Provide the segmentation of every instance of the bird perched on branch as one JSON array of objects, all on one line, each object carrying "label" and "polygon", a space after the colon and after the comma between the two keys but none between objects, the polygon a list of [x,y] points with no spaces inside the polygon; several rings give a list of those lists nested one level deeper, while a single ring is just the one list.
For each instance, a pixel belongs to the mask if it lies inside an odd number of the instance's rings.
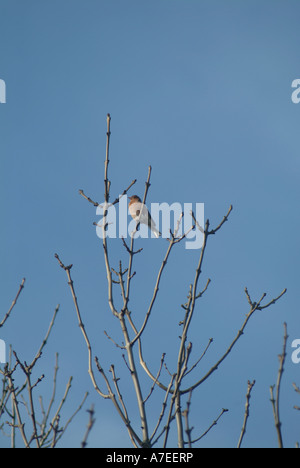
[{"label": "bird perched on branch", "polygon": [[157,230],[156,225],[151,216],[146,206],[146,205],[143,204],[141,200],[137,195],[132,195],[134,196],[129,197],[130,202],[129,203],[129,212],[133,219],[137,222],[147,225],[151,230],[157,238],[162,234]]}]

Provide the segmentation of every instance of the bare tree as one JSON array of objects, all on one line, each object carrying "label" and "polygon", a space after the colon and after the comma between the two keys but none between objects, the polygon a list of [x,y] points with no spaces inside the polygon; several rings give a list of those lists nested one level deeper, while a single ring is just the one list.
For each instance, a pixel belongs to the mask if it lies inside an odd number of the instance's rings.
[{"label": "bare tree", "polygon": [[[182,220],[181,216],[174,231],[170,230],[166,252],[158,271],[155,285],[150,302],[145,314],[142,325],[138,328],[128,307],[130,299],[132,281],[135,277],[134,264],[135,255],[141,254],[142,249],[135,250],[135,236],[139,228],[138,221],[129,243],[122,239],[120,245],[126,252],[129,259],[125,268],[120,260],[118,268],[111,266],[109,243],[106,234],[108,223],[108,208],[117,205],[122,197],[129,191],[136,181],[132,181],[119,197],[110,204],[110,194],[111,183],[108,176],[110,157],[109,153],[111,132],[111,116],[107,115],[107,134],[104,170],[104,214],[101,226],[102,230],[102,241],[107,281],[107,298],[111,313],[118,321],[124,340],[121,345],[107,334],[108,338],[122,353],[131,378],[137,405],[140,423],[136,428],[131,421],[126,400],[123,396],[114,364],[110,364],[110,377],[103,366],[103,359],[95,355],[92,344],[85,326],[71,273],[73,265],[66,265],[59,256],[55,254],[60,266],[65,272],[74,303],[78,323],[87,346],[88,356],[88,372],[94,388],[99,396],[111,401],[124,424],[134,447],[149,448],[159,443],[164,448],[168,446],[171,425],[176,425],[178,448],[192,447],[210,431],[228,410],[223,408],[218,416],[207,430],[200,436],[192,437],[192,428],[189,421],[193,395],[206,380],[210,378],[227,358],[245,331],[249,321],[257,311],[264,311],[272,306],[286,293],[286,288],[275,298],[268,302],[265,301],[266,293],[254,301],[246,287],[245,293],[248,304],[248,311],[244,320],[226,349],[212,367],[200,377],[196,377],[193,384],[185,384],[187,376],[195,370],[213,341],[210,340],[201,356],[195,358],[192,365],[191,361],[193,344],[189,340],[189,334],[197,304],[209,287],[210,279],[205,280],[203,290],[199,287],[206,252],[211,237],[218,233],[228,220],[232,210],[232,205],[216,228],[211,228],[208,219],[203,227],[192,212],[193,225],[191,229],[199,229],[203,235],[203,243],[189,289],[186,303],[182,305],[184,316],[180,324],[181,332],[179,347],[173,351],[177,356],[177,363],[174,369],[168,371],[168,381],[162,379],[162,369],[166,367],[164,350],[156,373],[148,366],[143,356],[143,335],[150,320],[153,307],[159,295],[161,280],[166,271],[169,258],[179,243],[187,236],[188,232],[179,235],[179,227]],[[150,428],[148,403],[156,386],[164,391],[160,410],[157,415],[156,424]],[[249,383],[247,396],[246,411],[239,446],[240,446],[245,433],[249,410],[250,393],[254,384]],[[149,377],[149,390],[146,397],[143,392],[141,381],[144,372]],[[150,186],[151,167],[149,167],[142,204],[145,204]],[[117,287],[120,291],[122,299],[122,306],[117,308],[114,296]],[[80,190],[79,194],[95,207],[102,206]],[[100,383],[97,374],[100,374]]]},{"label": "bare tree", "polygon": [[[17,352],[10,347],[9,360],[0,371],[2,378],[2,389],[0,393],[0,429],[3,435],[10,438],[11,448],[16,448],[20,446],[27,448],[34,446],[38,448],[55,448],[63,436],[75,416],[83,406],[89,393],[86,393],[81,403],[71,416],[63,424],[61,416],[61,412],[69,395],[73,378],[69,378],[63,396],[56,405],[58,366],[58,355],[56,353],[52,395],[46,406],[42,396],[36,397],[36,390],[40,382],[45,379],[45,375],[38,372],[37,368],[54,325],[59,309],[58,305],[55,310],[47,332],[37,352],[29,364],[18,356]],[[12,312],[24,287],[25,279],[23,279],[16,296],[10,308],[0,323],[0,328],[4,326]],[[84,447],[92,426],[93,418],[91,418],[84,440]]]}]

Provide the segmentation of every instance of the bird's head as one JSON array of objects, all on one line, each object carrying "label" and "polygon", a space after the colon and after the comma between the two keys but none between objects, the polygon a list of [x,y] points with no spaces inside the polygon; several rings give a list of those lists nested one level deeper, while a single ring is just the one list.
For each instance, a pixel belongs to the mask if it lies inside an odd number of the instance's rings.
[{"label": "bird's head", "polygon": [[131,205],[132,203],[136,203],[141,202],[141,200],[139,196],[135,195],[134,195],[130,197],[129,198]]}]

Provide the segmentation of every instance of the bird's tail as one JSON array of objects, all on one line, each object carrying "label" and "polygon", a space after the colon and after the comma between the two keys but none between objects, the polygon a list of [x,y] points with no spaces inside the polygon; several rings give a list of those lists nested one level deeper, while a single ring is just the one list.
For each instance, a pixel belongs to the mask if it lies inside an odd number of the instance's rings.
[{"label": "bird's tail", "polygon": [[156,225],[153,219],[152,220],[150,213],[148,216],[148,226],[151,230],[154,233],[155,237],[159,238],[162,234],[160,232],[156,227]]},{"label": "bird's tail", "polygon": [[154,233],[155,237],[158,238],[163,235],[160,233],[162,232],[160,232],[154,227],[151,228],[153,233]]}]

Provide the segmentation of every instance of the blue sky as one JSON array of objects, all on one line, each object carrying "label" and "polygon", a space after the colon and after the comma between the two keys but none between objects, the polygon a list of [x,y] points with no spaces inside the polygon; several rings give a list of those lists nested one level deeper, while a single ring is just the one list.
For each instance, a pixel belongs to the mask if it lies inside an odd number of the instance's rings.
[{"label": "blue sky", "polygon": [[[254,316],[245,335],[222,367],[194,396],[192,421],[195,436],[204,432],[224,406],[230,410],[200,446],[231,447],[237,444],[242,424],[248,379],[257,381],[251,402],[251,413],[244,446],[276,446],[276,436],[269,399],[269,387],[277,379],[278,355],[282,348],[283,322],[288,324],[289,342],[282,394],[283,435],[287,446],[293,446],[299,438],[299,415],[292,407],[299,403],[291,382],[300,383],[300,366],[291,362],[291,340],[300,338],[299,299],[299,178],[300,172],[299,139],[300,105],[291,103],[292,81],[300,77],[299,60],[299,20],[300,6],[298,1],[176,0],[122,0],[0,1],[0,79],[6,80],[7,104],[0,104],[1,269],[1,317],[7,311],[23,276],[27,281],[19,303],[0,336],[29,361],[40,345],[56,305],[60,304],[60,313],[40,365],[51,383],[55,352],[59,351],[62,388],[71,374],[75,377],[68,412],[78,405],[87,389],[90,393],[87,406],[95,402],[97,423],[90,439],[90,446],[131,446],[110,402],[99,400],[88,379],[86,348],[79,330],[66,278],[53,256],[57,251],[66,263],[73,263],[73,277],[85,324],[100,360],[108,368],[114,361],[122,380],[123,395],[132,395],[128,372],[118,350],[104,336],[103,329],[121,340],[118,323],[111,317],[106,300],[107,290],[102,248],[92,223],[97,219],[95,209],[77,194],[80,188],[93,198],[103,202],[106,114],[111,113],[111,162],[109,167],[112,197],[118,196],[136,177],[137,182],[132,192],[142,194],[149,164],[153,167],[148,202],[205,202],[205,215],[213,226],[217,225],[232,203],[234,209],[229,221],[209,243],[200,286],[211,277],[212,282],[204,298],[199,302],[191,335],[195,361],[212,336],[214,344],[205,363],[197,369],[196,379],[223,353],[241,325],[248,310],[244,287],[257,299],[266,291],[270,300],[288,287],[288,294],[275,306]],[[165,351],[170,368],[176,357],[180,322],[189,284],[192,280],[200,251],[186,250],[183,244],[174,248],[145,337],[144,352],[147,360],[156,370]],[[131,304],[137,323],[142,322],[167,245],[166,240],[148,240],[136,242],[145,249],[135,260],[135,276]],[[88,415],[83,411],[66,434],[64,445],[78,446],[84,433]],[[111,263],[117,269],[119,258],[126,262],[126,254],[120,240],[111,240]],[[153,397],[153,413],[159,412],[163,394],[157,389]],[[136,421],[134,400],[130,398],[131,420]],[[40,392],[48,393],[47,383],[41,383]],[[148,390],[150,383],[143,377],[143,387]],[[8,443],[0,436],[0,447]]]}]

